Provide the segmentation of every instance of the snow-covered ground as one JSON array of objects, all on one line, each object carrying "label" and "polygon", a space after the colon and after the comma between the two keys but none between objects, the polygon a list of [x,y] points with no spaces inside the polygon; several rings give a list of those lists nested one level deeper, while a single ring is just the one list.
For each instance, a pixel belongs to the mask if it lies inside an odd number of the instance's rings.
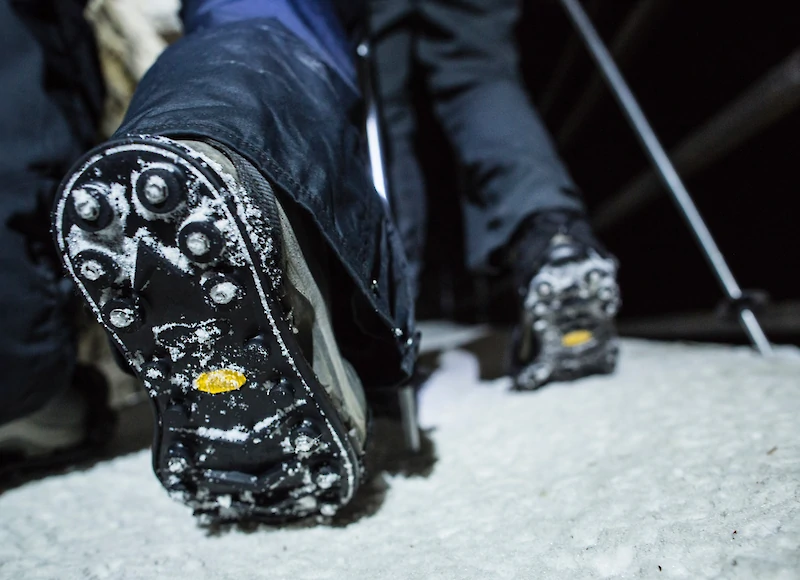
[{"label": "snow-covered ground", "polygon": [[[61,578],[322,579],[348,580],[390,578],[414,579],[651,578],[800,579],[800,354],[785,348],[772,360],[761,359],[746,349],[626,341],[618,375],[556,385],[528,394],[510,392],[507,378],[481,382],[478,357],[467,350],[446,350],[422,395],[421,415],[438,459],[428,473],[384,475],[366,489],[352,515],[334,526],[209,530],[198,527],[184,507],[169,500],[150,471],[149,452],[141,451],[77,472],[36,481],[0,495],[0,578]],[[384,465],[403,465],[398,454]]]}]

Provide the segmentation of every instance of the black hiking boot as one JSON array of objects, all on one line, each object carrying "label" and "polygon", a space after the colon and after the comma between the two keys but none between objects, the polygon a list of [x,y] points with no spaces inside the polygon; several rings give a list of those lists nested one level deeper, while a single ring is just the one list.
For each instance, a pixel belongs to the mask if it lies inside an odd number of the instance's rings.
[{"label": "black hiking boot", "polygon": [[614,371],[618,356],[618,340],[613,321],[621,305],[619,289],[616,280],[617,263],[594,238],[586,221],[575,213],[547,212],[536,216],[527,222],[514,242],[510,256],[515,274],[515,280],[521,296],[520,321],[515,331],[511,356],[515,388],[526,390],[536,389],[550,382],[570,380],[594,374],[607,374]]},{"label": "black hiking boot", "polygon": [[278,202],[269,183],[251,164],[231,151],[205,143],[144,136],[106,144],[85,156],[61,186],[54,211],[55,236],[65,265],[81,293],[151,397],[157,421],[152,457],[155,473],[172,496],[183,501],[208,520],[257,520],[276,522],[320,514],[329,517],[352,498],[363,476],[362,459],[366,436],[366,407],[361,383],[349,363],[341,357],[332,329],[324,276]]}]

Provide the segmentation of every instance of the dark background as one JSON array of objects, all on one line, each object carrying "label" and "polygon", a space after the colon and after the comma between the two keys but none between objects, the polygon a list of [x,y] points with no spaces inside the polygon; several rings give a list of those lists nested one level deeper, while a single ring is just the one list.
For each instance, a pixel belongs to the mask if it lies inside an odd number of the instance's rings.
[{"label": "dark background", "polygon": [[[688,3],[665,0],[642,0],[656,4],[651,21],[639,23],[637,42],[618,58],[625,76],[667,151],[797,51],[800,37],[790,2],[743,3],[715,0]],[[800,113],[799,106],[725,156],[684,181],[742,287],[767,290],[774,304],[763,315],[771,339],[800,343],[800,247],[797,222]],[[712,316],[723,294],[670,198],[660,189],[659,198],[598,235],[623,263],[620,274],[624,305],[619,322],[624,333],[645,336],[745,342],[735,323]],[[441,134],[424,106],[424,93],[418,100],[424,122],[419,141],[431,193],[428,265],[419,309],[422,317],[449,317],[464,321],[510,321],[513,317],[501,279],[479,279],[466,273],[462,262],[460,226],[451,217],[457,212],[457,175]],[[540,109],[551,134],[557,135],[596,71],[558,3],[552,0],[527,1],[518,32],[524,76],[534,101],[541,105],[559,70],[569,63],[556,97]],[[596,106],[561,152],[577,183],[583,189],[590,214],[650,166],[635,137],[605,86]],[[634,0],[590,0],[584,3],[607,44],[611,44],[631,11],[640,3]],[[800,81],[800,69],[794,68],[794,94]],[[564,57],[571,50],[578,58]]]}]

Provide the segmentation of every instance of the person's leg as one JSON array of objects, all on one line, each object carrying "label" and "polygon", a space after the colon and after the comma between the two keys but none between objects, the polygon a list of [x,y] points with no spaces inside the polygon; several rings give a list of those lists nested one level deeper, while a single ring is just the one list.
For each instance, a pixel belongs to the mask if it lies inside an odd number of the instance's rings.
[{"label": "person's leg", "polygon": [[200,512],[225,518],[280,519],[334,511],[351,498],[361,478],[366,422],[362,386],[386,386],[405,380],[413,370],[417,345],[402,249],[383,205],[369,179],[358,119],[360,102],[354,86],[321,44],[302,40],[308,31],[336,25],[323,10],[313,25],[293,32],[294,2],[264,2],[266,17],[251,13],[192,29],[161,56],[139,85],[124,123],[110,141],[85,157],[63,183],[55,213],[55,229],[65,263],[84,296],[154,398],[160,429],[154,447],[154,469],[164,485]]},{"label": "person's leg", "polygon": [[417,126],[411,94],[414,45],[416,41],[416,13],[413,0],[371,0],[371,35],[373,43],[373,65],[376,70],[382,116],[386,137],[386,151],[391,197],[390,202],[394,219],[403,242],[409,265],[409,277],[416,296],[423,263],[427,221],[427,201],[424,181],[415,146]]},{"label": "person's leg", "polygon": [[[74,304],[71,284],[63,278],[52,246],[48,215],[59,178],[92,143],[102,105],[102,88],[91,33],[82,17],[82,1],[14,3],[0,0],[0,83],[4,88],[0,106],[0,310],[4,327],[0,335],[0,424],[27,416],[67,389],[73,378],[75,351],[73,328]],[[39,447],[66,445],[78,442],[73,436],[63,440],[43,441]],[[12,444],[11,435],[3,431],[3,446]],[[16,428],[18,444],[22,433]]]},{"label": "person's leg", "polygon": [[[278,198],[300,208],[320,232],[346,276],[343,285],[352,284],[353,294],[335,296],[334,310],[342,313],[342,334],[349,336],[347,347],[366,383],[383,385],[396,383],[412,369],[416,342],[412,339],[413,303],[409,298],[406,264],[395,229],[370,180],[361,125],[362,104],[352,82],[327,65],[320,52],[306,43],[306,36],[285,28],[279,5],[289,12],[308,3],[289,0],[275,0],[261,5],[271,17],[231,21],[218,27],[189,30],[187,36],[168,49],[141,81],[124,122],[111,140],[141,134],[214,140],[238,152],[275,183]],[[373,357],[374,351],[399,357],[397,364],[382,365]],[[333,31],[341,31],[336,20],[329,23]],[[328,24],[327,16],[313,28]],[[342,42],[350,46],[349,38],[339,37]],[[208,82],[223,77],[227,82]]]},{"label": "person's leg", "polygon": [[419,57],[425,67],[429,89],[437,116],[454,149],[465,176],[465,243],[468,265],[474,269],[486,269],[495,266],[490,260],[497,251],[507,245],[526,217],[548,210],[584,211],[576,188],[555,151],[552,141],[524,89],[518,68],[518,57],[514,39],[514,27],[519,15],[519,2],[515,0],[420,0],[420,10],[423,16],[423,31],[419,40]]},{"label": "person's leg", "polygon": [[358,4],[359,0],[344,2],[340,0],[316,0],[312,2],[305,0],[271,0],[267,2],[254,2],[250,0],[183,0],[181,14],[186,34],[219,27],[231,23],[263,18],[276,18],[285,27],[299,38],[344,80],[354,87],[356,82],[356,68],[353,60],[351,43],[340,4]]},{"label": "person's leg", "polygon": [[508,268],[520,294],[520,317],[511,354],[515,384],[520,388],[537,388],[552,380],[564,380],[614,369],[617,349],[613,319],[619,307],[619,293],[615,278],[617,264],[592,235],[578,191],[557,155],[550,137],[525,93],[519,72],[513,30],[520,9],[517,0],[421,0],[425,28],[419,43],[420,58],[424,62],[436,113],[456,152],[466,177],[465,229],[468,266],[474,269]]}]

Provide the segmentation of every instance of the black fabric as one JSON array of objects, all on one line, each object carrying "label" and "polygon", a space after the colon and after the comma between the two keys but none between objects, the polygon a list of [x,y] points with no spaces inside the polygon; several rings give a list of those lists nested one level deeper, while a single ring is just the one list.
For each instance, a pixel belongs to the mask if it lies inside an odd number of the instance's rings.
[{"label": "black fabric", "polygon": [[452,146],[463,171],[462,205],[468,266],[475,271],[491,270],[493,254],[506,246],[525,218],[540,211],[561,210],[584,212],[584,208],[576,188],[555,152],[554,146],[525,91],[520,77],[514,27],[519,15],[519,0],[371,0],[373,33],[382,99],[389,139],[390,177],[395,197],[393,206],[410,260],[421,260],[424,241],[425,193],[420,171],[413,155],[417,128],[408,88],[414,67],[419,67],[435,115]]},{"label": "black fabric", "polygon": [[595,237],[587,220],[579,213],[555,210],[530,216],[526,218],[512,238],[506,257],[515,287],[524,295],[527,291],[528,284],[533,277],[550,258],[551,241],[556,234],[562,234],[570,237],[583,254],[589,247],[605,258],[613,258]]},{"label": "black fabric", "polygon": [[92,37],[82,17],[83,2],[55,0],[45,2],[0,0],[0,84],[3,88],[0,103],[0,309],[4,329],[0,334],[0,424],[35,410],[71,381],[75,354],[72,325],[75,304],[70,284],[63,278],[49,233],[49,212],[57,183],[75,159],[92,143],[103,100],[103,90]]},{"label": "black fabric", "polygon": [[408,287],[401,243],[368,176],[366,154],[360,126],[363,112],[358,95],[300,41],[274,19],[257,19],[194,32],[168,48],[140,83],[125,119],[114,138],[142,134],[209,139],[228,146],[252,162],[276,187],[281,201],[303,207],[310,223],[320,231],[341,267],[336,282],[342,290],[333,294],[334,322],[344,355],[353,363],[367,386],[394,384],[408,377],[413,370],[417,346],[413,324],[413,304]]}]

